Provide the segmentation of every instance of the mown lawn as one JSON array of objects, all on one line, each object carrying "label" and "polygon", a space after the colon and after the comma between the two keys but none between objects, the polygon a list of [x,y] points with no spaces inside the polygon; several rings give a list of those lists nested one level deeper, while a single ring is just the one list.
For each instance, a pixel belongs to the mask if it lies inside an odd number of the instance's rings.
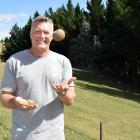
[{"label": "mown lawn", "polygon": [[[9,109],[3,108],[0,104],[0,140],[10,140],[11,138],[11,113]],[[0,62],[0,84],[1,82],[3,71],[4,63]]]},{"label": "mown lawn", "polygon": [[[66,140],[99,140],[99,127],[101,121],[103,125],[103,140],[140,140],[140,91],[138,88],[119,84],[112,82],[103,76],[93,72],[76,69],[74,69],[74,74],[77,78],[75,85],[77,96],[74,104],[70,107],[65,107],[65,128]],[[0,106],[0,140],[10,140],[11,132],[11,116],[10,111]]]},{"label": "mown lawn", "polygon": [[99,140],[99,126],[101,121],[103,125],[103,139],[106,140],[140,140],[140,90],[136,88],[124,85],[121,85],[110,81],[106,78],[101,75],[92,72],[75,69],[74,71],[74,75],[77,76],[76,86],[76,90],[77,96],[75,104],[71,107],[66,107],[65,114],[65,118],[66,126],[70,131],[74,133],[81,134],[81,137],[78,139],[78,137],[71,138],[70,134],[67,134],[67,140],[93,140],[94,139]]},{"label": "mown lawn", "polygon": [[4,63],[0,61],[0,83],[1,83],[3,71]]}]

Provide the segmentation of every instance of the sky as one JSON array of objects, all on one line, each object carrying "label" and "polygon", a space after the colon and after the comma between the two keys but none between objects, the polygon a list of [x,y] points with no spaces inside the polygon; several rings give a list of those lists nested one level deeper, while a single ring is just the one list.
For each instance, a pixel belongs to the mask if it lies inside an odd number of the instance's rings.
[{"label": "sky", "polygon": [[[41,14],[39,15],[43,15],[48,8],[53,7],[51,8],[55,11],[58,8],[62,6],[63,3],[66,6],[68,0],[20,0],[3,0],[1,1],[0,16],[0,40],[6,38],[4,37],[9,37],[9,33],[13,26],[17,23],[18,26],[21,27],[22,27],[27,24],[27,20],[28,21],[30,16],[33,17],[36,10],[37,11]],[[77,3],[79,3],[81,8],[85,9],[86,11],[86,4],[87,0],[72,0],[72,3],[75,7]],[[105,3],[106,0],[103,0],[102,1],[105,5],[106,1]]]}]

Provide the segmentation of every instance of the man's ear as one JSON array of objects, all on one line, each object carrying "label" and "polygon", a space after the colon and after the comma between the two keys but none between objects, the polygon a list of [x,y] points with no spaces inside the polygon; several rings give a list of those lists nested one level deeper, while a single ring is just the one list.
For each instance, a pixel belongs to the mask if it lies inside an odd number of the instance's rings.
[{"label": "man's ear", "polygon": [[31,40],[31,36],[32,32],[30,30],[30,38]]}]

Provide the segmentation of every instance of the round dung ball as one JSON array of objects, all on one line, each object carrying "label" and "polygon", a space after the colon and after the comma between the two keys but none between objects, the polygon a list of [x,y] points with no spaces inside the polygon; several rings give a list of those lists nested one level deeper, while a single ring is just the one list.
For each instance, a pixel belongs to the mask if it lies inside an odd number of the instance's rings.
[{"label": "round dung ball", "polygon": [[53,39],[56,41],[61,41],[65,38],[65,34],[64,30],[60,29],[58,29],[54,31],[53,35]]}]

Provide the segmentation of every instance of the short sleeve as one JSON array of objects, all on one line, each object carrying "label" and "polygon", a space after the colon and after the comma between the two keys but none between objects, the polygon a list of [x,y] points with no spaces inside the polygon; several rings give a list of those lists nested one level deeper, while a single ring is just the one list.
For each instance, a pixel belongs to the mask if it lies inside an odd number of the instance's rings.
[{"label": "short sleeve", "polygon": [[16,84],[17,86],[16,82],[16,78],[14,70],[14,67],[11,60],[7,60],[5,64],[3,78],[1,87],[1,91],[14,92],[16,91]]}]

